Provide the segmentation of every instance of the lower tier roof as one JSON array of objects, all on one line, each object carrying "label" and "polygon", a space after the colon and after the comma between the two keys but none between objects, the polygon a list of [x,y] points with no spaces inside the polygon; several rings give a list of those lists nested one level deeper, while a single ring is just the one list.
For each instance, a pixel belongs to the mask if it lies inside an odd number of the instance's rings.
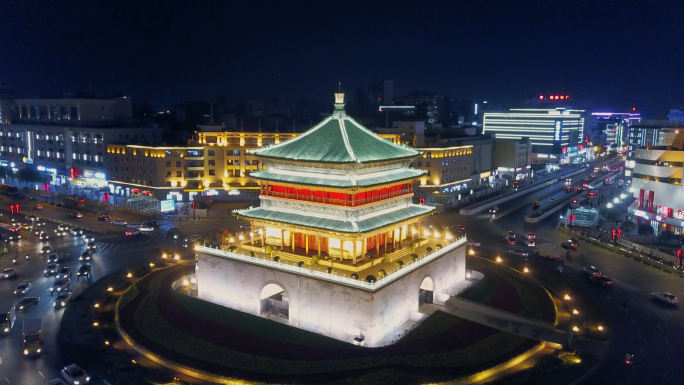
[{"label": "lower tier roof", "polygon": [[261,220],[326,230],[345,233],[365,233],[391,225],[412,218],[429,214],[433,212],[435,208],[431,206],[415,205],[412,205],[395,211],[358,221],[347,221],[316,217],[308,215],[283,212],[271,210],[266,210],[259,207],[234,211],[235,215],[246,220]]}]

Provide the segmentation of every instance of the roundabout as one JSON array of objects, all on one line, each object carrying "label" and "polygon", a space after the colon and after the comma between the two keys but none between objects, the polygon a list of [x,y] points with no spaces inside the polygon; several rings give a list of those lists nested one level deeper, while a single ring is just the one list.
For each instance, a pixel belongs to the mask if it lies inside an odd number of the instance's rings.
[{"label": "roundabout", "polygon": [[[174,283],[193,273],[192,267],[179,265],[170,268],[155,270],[128,288],[121,296],[116,306],[117,329],[127,342],[146,357],[181,373],[219,383],[242,381],[278,383],[418,383],[448,381],[467,383],[478,380],[523,360],[543,348],[544,342],[512,334],[450,314],[448,306],[433,312],[394,344],[376,348],[361,347],[204,301],[182,293]],[[496,306],[501,293],[506,293],[506,311],[555,322],[555,313],[548,313],[554,302],[540,303],[538,297],[543,299],[544,292],[527,289],[509,274],[504,272],[505,279],[496,280],[506,282],[496,287],[496,296],[489,295],[488,306]],[[470,291],[474,297],[483,295],[476,284]]]}]

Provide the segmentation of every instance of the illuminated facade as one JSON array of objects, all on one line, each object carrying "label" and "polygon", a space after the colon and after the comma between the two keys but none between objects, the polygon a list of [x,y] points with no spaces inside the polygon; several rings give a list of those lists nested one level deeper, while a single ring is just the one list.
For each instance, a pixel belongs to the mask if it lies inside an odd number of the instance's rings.
[{"label": "illuminated facade", "polygon": [[584,110],[575,110],[563,108],[553,109],[512,109],[507,113],[484,113],[483,134],[493,134],[498,139],[515,139],[530,138],[532,145],[533,163],[543,163],[538,160],[537,154],[545,155],[546,162],[552,154],[557,157],[559,161],[551,163],[568,163],[572,161],[567,154],[569,149],[578,148],[583,141],[584,129]]},{"label": "illuminated facade", "polygon": [[[382,139],[345,114],[342,94],[336,94],[335,112],[313,128],[288,142],[250,151],[265,167],[250,174],[260,185],[260,203],[258,207],[235,211],[234,215],[249,222],[254,231],[241,247],[261,252],[275,252],[281,260],[263,260],[232,252],[200,247],[195,250],[199,256],[197,275],[199,297],[258,316],[274,305],[288,324],[347,341],[362,333],[368,346],[374,346],[407,321],[419,305],[419,289],[434,292],[436,301],[444,301],[446,295],[465,280],[465,238],[452,242],[446,239],[446,247],[391,274],[379,273],[377,266],[404,244],[419,241],[421,219],[434,211],[433,207],[413,204],[413,181],[425,173],[408,166],[420,155],[420,151]],[[319,259],[332,260],[325,272],[312,269]]]},{"label": "illuminated facade", "polygon": [[639,223],[650,223],[657,232],[671,230],[678,234],[684,234],[684,189],[682,185],[682,174],[684,170],[684,135],[675,130],[668,132],[660,132],[659,145],[636,149],[634,156],[629,158],[626,162],[625,177],[631,177],[632,183],[630,190],[636,200],[628,209],[629,213],[635,215]]}]

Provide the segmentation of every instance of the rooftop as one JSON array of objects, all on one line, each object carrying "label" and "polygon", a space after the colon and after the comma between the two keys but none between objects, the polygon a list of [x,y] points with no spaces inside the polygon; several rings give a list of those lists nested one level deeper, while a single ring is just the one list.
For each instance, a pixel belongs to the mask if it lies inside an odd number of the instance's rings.
[{"label": "rooftop", "polygon": [[356,163],[377,162],[391,160],[409,159],[419,156],[420,152],[411,148],[395,144],[383,139],[348,116],[344,112],[343,94],[336,94],[335,110],[332,115],[298,137],[281,144],[269,146],[261,149],[251,151],[251,153],[268,158],[330,163]]}]

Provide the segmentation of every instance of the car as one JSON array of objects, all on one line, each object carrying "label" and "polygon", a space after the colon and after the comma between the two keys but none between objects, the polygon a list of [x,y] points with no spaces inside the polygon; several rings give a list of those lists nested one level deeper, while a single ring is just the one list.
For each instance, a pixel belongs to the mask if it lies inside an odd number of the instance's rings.
[{"label": "car", "polygon": [[80,228],[75,228],[77,227],[73,228],[70,231],[71,234],[76,236],[77,235],[82,235],[84,231]]},{"label": "car", "polygon": [[56,236],[65,236],[67,233],[67,231],[59,229],[55,229],[54,231]]},{"label": "car", "polygon": [[158,221],[152,220],[144,223],[144,225],[150,226],[155,228],[159,227],[159,223],[157,222]]},{"label": "car", "polygon": [[59,224],[57,228],[59,230],[63,231],[67,231],[69,230],[69,226],[64,224]]},{"label": "car", "polygon": [[540,205],[538,201],[534,201],[532,204],[533,210],[535,210],[539,209]]},{"label": "car", "polygon": [[49,263],[44,270],[44,275],[46,276],[56,274],[58,273],[60,268],[58,263]]},{"label": "car", "polygon": [[507,237],[510,238],[514,239],[516,238],[516,234],[512,231],[508,231],[506,234]]},{"label": "car", "polygon": [[37,297],[25,297],[15,304],[15,310],[22,311],[26,311],[29,307],[33,306],[37,306],[41,298]]},{"label": "car", "polygon": [[572,188],[568,186],[564,186],[563,189],[566,192],[571,192],[572,190]]},{"label": "car", "polygon": [[37,210],[43,210],[44,208],[45,207],[41,204],[38,205],[34,208]]},{"label": "car", "polygon": [[589,277],[591,282],[592,283],[603,286],[612,286],[614,282],[613,280],[608,277],[604,275],[593,275]]},{"label": "car", "polygon": [[92,251],[90,250],[85,250],[81,255],[79,258],[79,261],[90,261],[92,258]]},{"label": "car", "polygon": [[83,214],[79,212],[72,212],[70,215],[71,217],[76,218],[82,218],[83,216]]},{"label": "car", "polygon": [[585,266],[584,268],[583,266],[582,272],[591,276],[598,275],[598,276],[602,275],[602,273],[599,269],[594,266]]},{"label": "car", "polygon": [[190,244],[194,244],[202,241],[203,237],[199,235],[191,235],[185,238],[183,246],[187,248]]},{"label": "car", "polygon": [[2,273],[0,273],[0,277],[4,278],[5,279],[9,279],[13,278],[17,276],[16,270],[13,268],[7,268],[3,269]]},{"label": "car", "polygon": [[58,273],[57,272],[56,278],[60,279],[61,278],[71,278],[72,274],[72,268],[67,266],[63,266],[65,267],[62,267]]},{"label": "car", "polygon": [[142,224],[138,229],[139,231],[144,232],[151,232],[155,230],[155,227],[147,224]]},{"label": "car", "polygon": [[139,229],[132,229],[125,232],[126,237],[127,236],[133,236],[141,234]]},{"label": "car", "polygon": [[536,241],[529,239],[527,239],[524,243],[526,246],[531,247],[536,247]]},{"label": "car", "polygon": [[583,177],[582,180],[584,181],[588,181],[588,177]]},{"label": "car", "polygon": [[562,248],[571,249],[575,249],[578,247],[578,243],[576,241],[572,240],[562,241],[561,246]]},{"label": "car", "polygon": [[118,219],[111,222],[112,224],[118,226],[122,226],[127,225],[128,222],[126,220]]},{"label": "car", "polygon": [[526,258],[529,256],[529,253],[525,251],[522,249],[516,249],[514,250],[509,250],[509,254],[511,254]]},{"label": "car", "polygon": [[182,229],[179,227],[173,227],[167,230],[167,234],[170,236],[173,236],[173,239],[179,239]]},{"label": "car", "polygon": [[24,230],[30,230],[32,226],[31,224],[27,223],[21,223],[20,226],[21,229]]},{"label": "car", "polygon": [[85,242],[94,242],[95,239],[93,234],[88,233],[84,233],[82,236]]},{"label": "car", "polygon": [[98,217],[98,221],[100,221],[107,222],[111,220],[110,216],[106,215],[101,215]]},{"label": "car", "polygon": [[516,239],[514,238],[508,237],[510,236],[505,236],[504,238],[507,243],[510,244],[514,244],[516,243]]},{"label": "car", "polygon": [[53,253],[49,255],[47,261],[49,263],[55,263],[59,262],[60,258],[58,254],[57,253]]},{"label": "car", "polygon": [[675,305],[680,301],[677,297],[670,293],[664,292],[655,292],[653,293],[652,294],[652,299],[669,305]]},{"label": "car", "polygon": [[76,365],[74,363],[63,368],[61,372],[62,377],[66,380],[68,384],[77,385],[86,384],[90,383],[90,378],[85,371]]},{"label": "car", "polygon": [[91,276],[92,266],[89,264],[84,264],[79,267],[79,269],[77,273],[78,280],[80,281],[81,278],[87,279],[93,277]]},{"label": "car", "polygon": [[68,291],[68,290],[70,286],[71,282],[69,278],[62,278],[55,280],[55,281],[50,289],[51,294],[55,292],[61,292]]},{"label": "car", "polygon": [[535,239],[536,239],[536,234],[532,233],[527,233],[526,236],[526,238],[530,240]]},{"label": "car", "polygon": [[49,245],[47,245],[42,247],[41,252],[44,254],[49,254],[51,251],[51,246]]},{"label": "car", "polygon": [[550,197],[549,202],[553,202],[557,199],[554,198],[551,198]]},{"label": "car", "polygon": [[131,224],[127,224],[127,228],[132,229],[140,229],[138,228],[142,225],[138,224],[132,223]]},{"label": "car", "polygon": [[574,186],[573,189],[574,191],[578,191],[582,190],[582,187],[580,186]]},{"label": "car", "polygon": [[66,305],[71,299],[72,293],[68,291],[64,292],[62,292],[58,294],[58,295],[55,299],[53,306],[56,310],[57,309],[67,306]]},{"label": "car", "polygon": [[91,241],[89,241],[86,245],[86,249],[90,250],[94,250],[96,249],[96,245],[95,242]]},{"label": "car", "polygon": [[15,296],[16,295],[23,295],[30,291],[32,287],[31,283],[27,282],[23,282],[18,285],[14,291]]},{"label": "car", "polygon": [[48,240],[49,238],[49,237],[48,233],[44,231],[40,231],[38,236],[40,240]]}]

